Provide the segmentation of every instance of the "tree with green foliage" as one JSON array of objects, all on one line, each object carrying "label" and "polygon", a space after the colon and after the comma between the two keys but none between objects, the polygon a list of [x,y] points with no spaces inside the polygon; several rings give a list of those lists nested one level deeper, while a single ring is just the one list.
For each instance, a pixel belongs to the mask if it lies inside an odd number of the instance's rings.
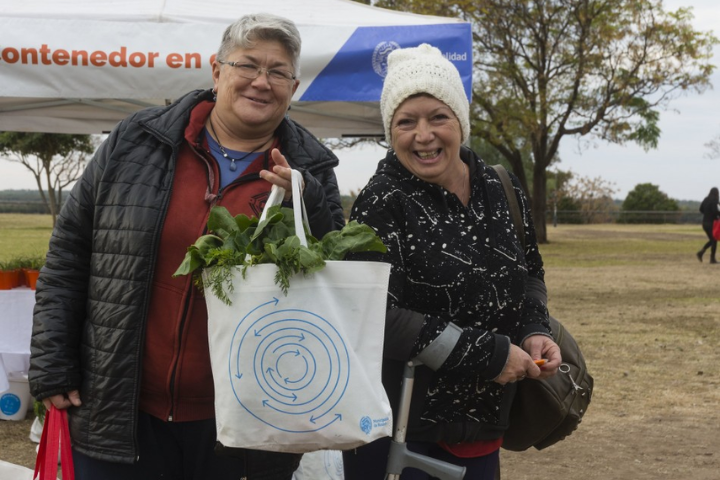
[{"label": "tree with green foliage", "polygon": [[[472,135],[485,139],[506,158],[525,189],[530,194],[538,241],[547,241],[545,214],[547,205],[546,184],[547,170],[558,151],[562,139],[567,136],[582,136],[618,144],[634,141],[647,149],[656,147],[661,133],[658,125],[660,110],[667,108],[670,101],[686,91],[701,92],[709,86],[709,78],[714,68],[710,63],[713,46],[719,42],[710,32],[700,32],[693,29],[691,8],[665,11],[660,0],[466,0],[439,2],[432,0],[380,0],[374,5],[398,10],[460,18],[472,23],[474,48],[473,65]],[[533,176],[531,189],[523,167],[523,147],[530,145]]]},{"label": "tree with green foliage", "polygon": [[658,186],[650,183],[643,183],[635,186],[633,190],[629,192],[621,207],[622,213],[618,223],[666,223],[667,217],[656,215],[650,215],[640,212],[678,212],[680,208],[676,200],[669,198],[668,195],[661,191]]},{"label": "tree with green foliage", "polygon": [[6,160],[19,163],[32,172],[43,201],[52,217],[54,226],[62,201],[63,188],[80,178],[90,154],[94,151],[96,146],[90,135],[50,134],[44,133],[7,132],[0,132],[0,154],[6,155]]},{"label": "tree with green foliage", "polygon": [[557,213],[556,222],[562,224],[583,224],[583,217],[581,211],[581,206],[580,201],[567,196],[561,196],[557,202]]}]

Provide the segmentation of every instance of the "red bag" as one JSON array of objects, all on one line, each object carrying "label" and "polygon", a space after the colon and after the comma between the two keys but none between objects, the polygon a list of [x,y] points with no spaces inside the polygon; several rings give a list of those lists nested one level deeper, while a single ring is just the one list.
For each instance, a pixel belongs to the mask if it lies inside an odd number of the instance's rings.
[{"label": "red bag", "polygon": [[74,480],[74,469],[68,423],[66,410],[58,410],[53,405],[46,414],[33,477],[34,480],[56,480],[58,467],[58,451],[60,451],[61,467],[63,480]]},{"label": "red bag", "polygon": [[714,220],[712,233],[715,240],[720,240],[720,220]]}]

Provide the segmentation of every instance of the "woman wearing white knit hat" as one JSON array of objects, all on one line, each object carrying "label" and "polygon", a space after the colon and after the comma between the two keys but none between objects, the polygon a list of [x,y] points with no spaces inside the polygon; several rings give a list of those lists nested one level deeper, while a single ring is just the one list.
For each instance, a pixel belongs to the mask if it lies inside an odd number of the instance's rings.
[{"label": "woman wearing white knit hat", "polygon": [[[409,449],[468,468],[465,479],[492,480],[498,470],[500,449],[516,380],[553,376],[562,362],[559,349],[551,337],[545,302],[525,292],[544,289],[544,271],[526,198],[514,176],[515,192],[522,210],[526,247],[518,240],[509,212],[509,207],[498,174],[463,144],[470,136],[469,103],[459,72],[436,48],[426,44],[391,52],[380,104],[386,138],[391,147],[355,203],[350,218],[374,227],[389,249],[386,254],[357,254],[352,258],[392,263],[386,322],[383,380],[393,405],[397,405],[404,363],[413,358],[425,364],[417,368],[407,435]],[[382,480],[390,442],[384,439],[344,454],[346,480]],[[429,479],[426,473],[408,467],[403,473],[402,480]],[[541,368],[533,362],[538,359],[548,360]]]}]

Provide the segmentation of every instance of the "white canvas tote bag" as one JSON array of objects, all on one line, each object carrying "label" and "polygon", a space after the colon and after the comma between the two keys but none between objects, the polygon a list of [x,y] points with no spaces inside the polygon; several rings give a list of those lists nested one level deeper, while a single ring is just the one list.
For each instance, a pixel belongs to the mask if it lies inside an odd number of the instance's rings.
[{"label": "white canvas tote bag", "polygon": [[[286,297],[275,283],[276,265],[265,264],[248,267],[244,279],[239,267],[233,278],[233,291],[229,292],[230,307],[207,291],[209,343],[215,390],[215,405],[218,441],[228,447],[299,453],[325,449],[341,450],[350,449],[392,434],[392,417],[391,408],[381,382],[381,368],[387,293],[390,265],[378,262],[328,261],[324,269],[309,276],[294,275]],[[293,177],[293,187],[295,226],[302,225],[301,212],[303,208],[296,173]],[[265,210],[283,200],[284,190],[274,188]]]}]

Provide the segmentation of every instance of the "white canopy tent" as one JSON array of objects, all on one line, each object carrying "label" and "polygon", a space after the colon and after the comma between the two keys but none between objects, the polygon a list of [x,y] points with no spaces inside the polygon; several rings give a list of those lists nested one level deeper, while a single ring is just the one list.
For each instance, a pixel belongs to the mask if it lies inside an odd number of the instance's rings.
[{"label": "white canopy tent", "polygon": [[0,0],[0,130],[66,133],[99,133],[111,130],[117,122],[138,109],[153,105],[162,105],[194,89],[211,87],[211,64],[225,26],[246,13],[271,12],[290,18],[297,24],[303,40],[300,86],[293,99],[290,115],[321,138],[382,134],[383,129],[378,106],[388,53],[396,48],[414,46],[424,42],[437,46],[460,70],[468,96],[471,90],[472,44],[470,24],[453,19],[395,12],[344,0]]}]

